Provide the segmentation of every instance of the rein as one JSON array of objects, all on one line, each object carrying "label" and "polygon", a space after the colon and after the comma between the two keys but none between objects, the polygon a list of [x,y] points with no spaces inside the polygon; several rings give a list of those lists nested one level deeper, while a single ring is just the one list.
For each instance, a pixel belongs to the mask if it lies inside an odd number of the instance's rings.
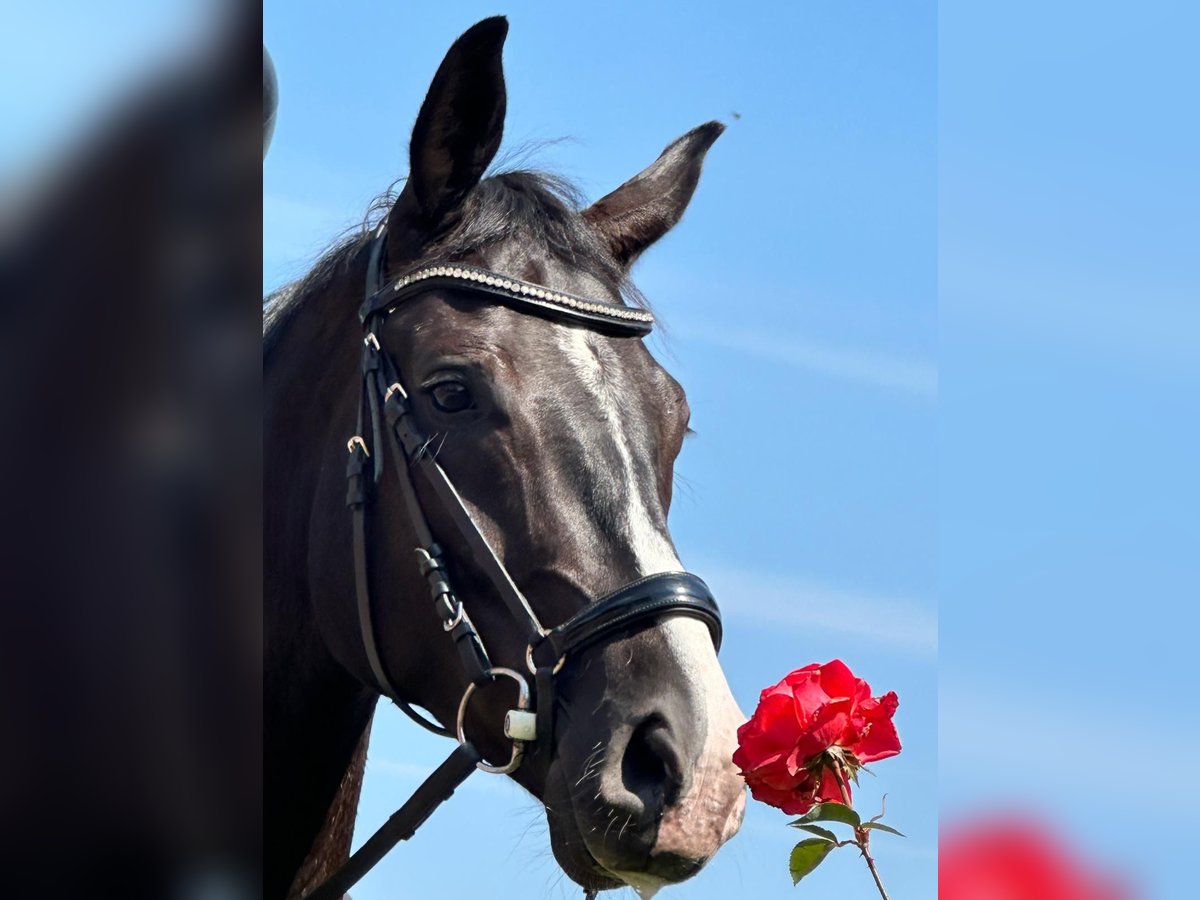
[{"label": "rein", "polygon": [[[409,839],[436,808],[476,769],[508,775],[520,768],[528,743],[552,752],[556,677],[576,654],[653,621],[672,616],[687,616],[704,621],[718,650],[722,635],[720,612],[711,592],[699,577],[683,571],[648,575],[594,601],[561,624],[546,629],[480,530],[413,417],[412,404],[394,360],[380,344],[377,335],[387,315],[408,299],[435,289],[451,289],[525,313],[619,337],[641,338],[650,333],[654,318],[644,310],[583,298],[466,265],[440,265],[418,269],[382,286],[385,225],[372,237],[365,298],[358,314],[363,325],[362,390],[356,433],[348,440],[347,505],[351,511],[357,606],[362,642],[378,691],[393,700],[412,720],[433,733],[458,739],[458,746],[390,819],[327,880],[306,896],[306,900],[338,900],[398,842]],[[380,656],[374,624],[368,546],[367,515],[383,470],[385,454],[392,459],[408,519],[417,539],[416,560],[446,634],[453,640],[468,683],[459,705],[454,729],[430,720],[399,695]],[[479,632],[454,589],[415,486],[418,476],[431,491],[444,518],[470,550],[470,562],[484,574],[524,635],[527,676],[519,670],[493,665]],[[465,734],[465,721],[471,698],[478,687],[501,678],[515,682],[518,692],[517,705],[504,716],[503,733],[513,744],[507,763],[485,761]]]}]

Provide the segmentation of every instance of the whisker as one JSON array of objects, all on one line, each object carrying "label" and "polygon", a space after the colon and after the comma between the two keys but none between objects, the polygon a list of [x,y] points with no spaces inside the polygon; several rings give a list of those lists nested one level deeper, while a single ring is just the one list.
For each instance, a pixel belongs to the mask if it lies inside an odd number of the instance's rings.
[{"label": "whisker", "polygon": [[621,839],[624,831],[628,826],[631,822],[632,814],[628,815],[626,820],[619,831],[618,836],[618,843]]},{"label": "whisker", "polygon": [[615,822],[617,817],[617,813],[613,812],[611,816],[608,825],[602,838],[602,842],[605,842],[607,839],[607,835],[612,826]]}]

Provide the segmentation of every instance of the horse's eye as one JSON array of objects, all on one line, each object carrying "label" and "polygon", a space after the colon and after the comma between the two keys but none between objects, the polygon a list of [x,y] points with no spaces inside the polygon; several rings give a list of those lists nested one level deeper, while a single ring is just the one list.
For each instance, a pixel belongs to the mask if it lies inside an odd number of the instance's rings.
[{"label": "horse's eye", "polygon": [[444,413],[457,413],[473,407],[473,400],[467,387],[458,380],[445,380],[429,386],[427,390],[435,407]]}]

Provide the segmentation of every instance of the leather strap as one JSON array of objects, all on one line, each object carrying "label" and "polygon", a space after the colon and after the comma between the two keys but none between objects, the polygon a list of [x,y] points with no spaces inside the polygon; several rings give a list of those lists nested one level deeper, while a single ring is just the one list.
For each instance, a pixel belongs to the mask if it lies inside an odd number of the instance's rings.
[{"label": "leather strap", "polygon": [[400,841],[408,840],[438,807],[453,795],[454,791],[473,773],[483,756],[468,742],[458,745],[448,758],[425,780],[408,801],[337,870],[323,883],[305,896],[305,900],[339,900]]},{"label": "leather strap", "polygon": [[366,518],[366,491],[364,483],[363,470],[367,460],[365,451],[361,445],[355,445],[350,450],[347,465],[348,492],[347,503],[352,512],[353,546],[357,607],[361,634],[368,662],[376,681],[386,694],[393,697],[398,694],[385,671],[377,646],[369,586],[370,569],[367,557]]},{"label": "leather strap", "polygon": [[[636,626],[644,626],[664,615],[682,615],[701,619],[709,629],[715,648],[719,650],[722,638],[722,629],[719,609],[708,587],[699,577],[687,572],[652,574],[626,586],[586,607],[566,622],[550,631],[543,642],[553,648],[555,657],[559,659],[611,638],[615,633]],[[545,654],[535,647],[535,658],[548,661]]]},{"label": "leather strap", "polygon": [[534,647],[532,657],[535,661],[535,696],[539,752],[549,755],[553,752],[553,742],[556,693],[554,679],[560,665],[566,665],[571,656],[591,646],[611,639],[621,632],[648,626],[664,616],[691,616],[706,623],[718,651],[723,637],[719,609],[706,584],[697,576],[682,571],[650,575],[626,586],[588,606],[566,622],[547,633],[542,641]]},{"label": "leather strap", "polygon": [[365,451],[358,444],[351,449],[347,466],[348,488],[347,503],[352,512],[353,548],[357,610],[364,649],[378,690],[393,701],[410,719],[432,733],[445,737],[454,737],[454,731],[427,718],[401,697],[388,676],[377,646],[370,589],[366,525],[366,502],[367,496],[363,469],[365,465]]},{"label": "leather strap", "polygon": [[536,747],[545,759],[549,760],[553,751],[553,741],[556,694],[554,687],[555,672],[554,665],[536,667],[535,674],[534,695],[537,735]]},{"label": "leather strap", "polygon": [[[429,444],[413,420],[408,395],[401,384],[389,358],[384,354],[382,367],[390,382],[384,390],[383,412],[388,425],[387,432],[397,466],[404,465],[419,472],[436,497],[440,508],[469,549],[472,561],[488,579],[495,591],[506,605],[515,621],[524,629],[526,642],[533,643],[540,640],[544,630],[531,606],[472,518],[463,501],[447,475],[428,448]],[[426,532],[428,527],[414,492],[412,498],[418,515]],[[410,495],[406,492],[406,503]]]},{"label": "leather strap", "polygon": [[[386,315],[406,299],[436,289],[463,290],[521,311],[560,321],[573,322],[608,335],[641,338],[651,333],[654,321],[652,314],[645,310],[614,303],[595,301],[469,265],[449,264],[422,268],[398,278],[380,290],[370,291],[359,312],[360,320],[365,323],[376,314]],[[376,275],[368,280],[368,289],[379,281],[378,269],[373,269]]]}]

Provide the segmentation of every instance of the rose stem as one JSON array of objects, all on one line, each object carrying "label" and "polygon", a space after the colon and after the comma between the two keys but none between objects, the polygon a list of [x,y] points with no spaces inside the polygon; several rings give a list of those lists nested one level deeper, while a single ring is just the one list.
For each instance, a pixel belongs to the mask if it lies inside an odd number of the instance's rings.
[{"label": "rose stem", "polygon": [[[890,900],[882,882],[873,859],[868,848],[869,834],[866,829],[859,827],[854,829],[858,846],[873,877],[880,894],[883,900]],[[840,762],[834,761],[835,776],[846,807],[852,807],[844,770]]]}]

